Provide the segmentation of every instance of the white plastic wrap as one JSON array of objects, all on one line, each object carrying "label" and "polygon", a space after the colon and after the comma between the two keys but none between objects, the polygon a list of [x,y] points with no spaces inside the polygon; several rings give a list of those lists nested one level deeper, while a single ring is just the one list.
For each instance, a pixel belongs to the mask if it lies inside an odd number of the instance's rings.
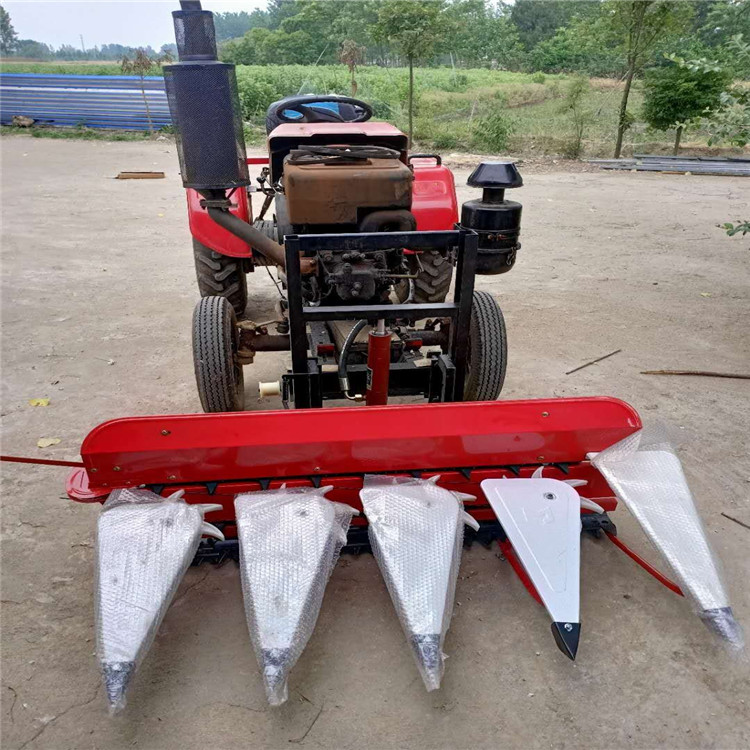
[{"label": "white plastic wrap", "polygon": [[156,632],[188,567],[193,559],[203,531],[219,533],[203,521],[203,512],[216,506],[189,505],[180,499],[181,492],[167,499],[148,490],[134,489],[114,490],[104,504],[98,520],[96,546],[95,608],[97,651],[111,713],[117,712],[125,706],[127,689],[138,666],[152,644]]},{"label": "white plastic wrap", "polygon": [[478,529],[475,521],[464,512],[461,500],[474,497],[454,493],[436,485],[436,477],[429,480],[367,475],[360,495],[369,524],[370,543],[427,690],[439,689],[443,673],[443,644],[450,622],[463,540],[463,527],[466,522]]},{"label": "white plastic wrap", "polygon": [[249,493],[236,496],[235,504],[240,550],[240,567],[244,602],[250,636],[261,670],[268,700],[271,705],[280,705],[288,699],[287,677],[305,647],[315,627],[327,584],[346,538],[351,519],[358,512],[349,506],[329,501],[324,496],[331,487],[285,489]]},{"label": "white plastic wrap", "polygon": [[695,505],[679,459],[669,441],[655,429],[635,433],[594,456],[592,461],[617,495],[639,522],[648,536],[667,561],[686,596],[692,600],[700,617],[710,629],[736,648],[744,646],[742,630],[733,615],[717,558],[711,547]]}]

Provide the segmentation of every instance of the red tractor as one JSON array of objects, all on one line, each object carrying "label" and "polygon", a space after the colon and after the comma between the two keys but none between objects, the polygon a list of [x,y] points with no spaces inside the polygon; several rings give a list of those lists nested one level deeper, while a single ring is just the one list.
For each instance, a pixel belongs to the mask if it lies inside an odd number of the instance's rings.
[{"label": "red tractor", "polygon": [[[257,352],[291,350],[292,366],[278,387],[285,405],[313,407],[334,399],[366,400],[368,404],[385,404],[389,395],[422,396],[430,401],[495,400],[501,392],[506,368],[505,327],[502,312],[491,294],[474,290],[474,275],[508,272],[516,260],[522,206],[504,199],[504,191],[523,184],[513,163],[491,162],[478,166],[468,184],[483,189],[483,198],[463,204],[460,224],[453,175],[435,154],[408,154],[408,137],[389,123],[371,121],[373,109],[363,101],[341,96],[292,96],[270,105],[267,116],[268,158],[246,158],[234,66],[218,61],[212,15],[196,2],[183,2],[174,15],[180,62],[165,67],[166,86],[177,138],[183,184],[187,189],[189,214],[201,300],[194,313],[193,343],[196,377],[202,406],[209,413],[244,409],[243,366],[252,362]],[[246,274],[261,266],[276,270],[281,297],[276,320],[270,323],[253,322],[247,299]],[[257,187],[250,187],[248,164],[262,165]],[[258,216],[253,220],[251,193],[264,197]],[[455,266],[455,294],[446,302]]]}]

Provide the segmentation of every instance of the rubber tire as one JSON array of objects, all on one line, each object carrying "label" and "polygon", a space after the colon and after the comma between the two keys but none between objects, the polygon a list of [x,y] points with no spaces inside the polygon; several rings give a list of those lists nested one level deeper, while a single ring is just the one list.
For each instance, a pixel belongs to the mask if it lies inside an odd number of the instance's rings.
[{"label": "rubber tire", "polygon": [[247,281],[242,259],[223,255],[207,247],[193,237],[194,256],[198,286],[201,297],[218,296],[226,298],[230,303],[239,318],[244,315],[248,300]]},{"label": "rubber tire", "polygon": [[209,296],[201,299],[194,310],[193,323],[193,355],[197,387],[204,413],[243,411],[245,403],[243,370],[236,357],[238,346],[238,333],[235,310],[224,296]]},{"label": "rubber tire", "polygon": [[485,291],[474,291],[469,336],[469,348],[466,377],[464,387],[464,401],[494,401],[499,397],[504,383],[507,363],[507,342],[505,322],[501,309],[493,296]]},{"label": "rubber tire", "polygon": [[419,263],[416,255],[410,255],[409,262],[412,273],[418,274],[414,281],[414,303],[437,303],[445,301],[450,287],[453,271],[453,263],[438,251],[431,250],[422,252],[419,256]]}]

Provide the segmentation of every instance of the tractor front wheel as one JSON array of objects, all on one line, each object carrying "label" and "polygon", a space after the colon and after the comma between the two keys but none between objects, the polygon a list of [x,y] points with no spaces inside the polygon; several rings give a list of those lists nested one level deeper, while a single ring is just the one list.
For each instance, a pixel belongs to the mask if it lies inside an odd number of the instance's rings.
[{"label": "tractor front wheel", "polygon": [[244,313],[248,302],[247,281],[242,259],[223,255],[207,247],[193,237],[194,256],[198,286],[201,297],[218,296],[224,297],[229,301],[237,315],[241,317]]},{"label": "tractor front wheel", "polygon": [[507,343],[505,323],[501,309],[492,295],[484,291],[474,291],[469,336],[469,347],[464,388],[464,401],[489,401],[498,399],[503,386],[507,362]]},{"label": "tractor front wheel", "polygon": [[236,323],[236,315],[231,303],[223,296],[208,296],[201,299],[195,309],[193,319],[193,354],[196,380],[203,410],[208,413],[242,411],[245,403],[243,370],[238,358],[239,334]]}]

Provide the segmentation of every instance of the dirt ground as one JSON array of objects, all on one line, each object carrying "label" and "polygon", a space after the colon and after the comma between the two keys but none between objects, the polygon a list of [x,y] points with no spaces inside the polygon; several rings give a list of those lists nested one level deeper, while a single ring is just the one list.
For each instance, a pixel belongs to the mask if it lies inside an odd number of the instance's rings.
[{"label": "dirt ground", "polygon": [[[556,651],[546,613],[533,602],[497,552],[476,546],[463,555],[443,689],[425,693],[372,556],[342,559],[334,573],[314,636],[291,676],[289,702],[279,710],[267,707],[244,623],[238,572],[234,564],[190,570],[134,683],[125,715],[109,719],[93,653],[92,574],[96,507],[72,503],[64,496],[65,469],[3,464],[2,566],[2,748],[120,748],[287,747],[298,745],[332,748],[738,748],[750,746],[750,667],[724,653],[682,600],[665,590],[605,540],[582,540],[582,642],[575,664]],[[671,424],[712,541],[722,557],[736,614],[750,629],[750,531],[721,513],[750,523],[750,381],[646,376],[640,370],[676,367],[746,372],[750,361],[750,277],[747,239],[726,237],[715,224],[747,217],[750,182],[737,178],[569,171],[527,172],[525,187],[512,195],[524,203],[523,250],[511,275],[477,279],[501,301],[509,328],[510,360],[504,398],[613,394],[632,403],[646,420]],[[83,436],[99,422],[118,416],[199,411],[191,363],[190,320],[197,293],[176,155],[172,143],[75,142],[12,137],[2,140],[2,366],[3,453],[75,459]],[[257,379],[276,379],[286,366],[286,355],[263,355],[246,373],[248,397],[254,399]],[[264,272],[249,277],[258,316],[272,309],[275,291]],[[614,515],[622,537],[645,553],[649,544],[623,509]],[[113,181],[119,170],[165,170],[166,180]],[[569,376],[564,372],[616,349],[623,352]],[[474,192],[463,187],[469,167],[457,170],[461,201]],[[59,444],[40,450],[41,437],[60,438]],[[50,398],[48,407],[30,407],[32,398]]]}]

